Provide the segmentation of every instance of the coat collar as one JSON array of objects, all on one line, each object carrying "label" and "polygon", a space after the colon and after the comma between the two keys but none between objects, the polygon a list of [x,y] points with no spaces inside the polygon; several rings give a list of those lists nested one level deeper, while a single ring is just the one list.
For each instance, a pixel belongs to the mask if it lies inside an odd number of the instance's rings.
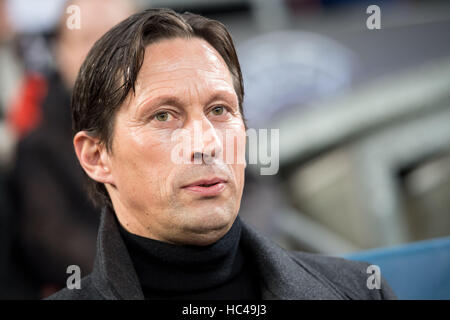
[{"label": "coat collar", "polygon": [[110,300],[120,299],[131,300],[142,300],[144,297],[140,286],[139,281],[126,247],[121,237],[116,216],[112,210],[107,207],[102,210],[100,224],[97,241],[97,252],[92,274],[91,275],[93,282],[97,289],[104,298]]},{"label": "coat collar", "polygon": [[[242,244],[257,268],[260,276],[261,291],[263,300],[272,299],[340,299],[344,297],[331,287],[303,263],[293,259],[289,253],[261,234],[241,219],[242,223],[242,233],[241,238]],[[97,242],[97,254],[91,278],[96,288],[105,299],[139,300],[144,299],[140,284],[129,255],[118,228],[118,222],[113,211],[109,209],[103,209]]]},{"label": "coat collar", "polygon": [[269,300],[278,299],[287,300],[294,299],[298,300],[319,299],[342,299],[346,297],[327,282],[325,279],[305,263],[293,258],[290,252],[280,247],[271,240],[263,235],[249,224],[242,221],[242,242],[247,251],[257,266],[260,277],[262,300]]}]

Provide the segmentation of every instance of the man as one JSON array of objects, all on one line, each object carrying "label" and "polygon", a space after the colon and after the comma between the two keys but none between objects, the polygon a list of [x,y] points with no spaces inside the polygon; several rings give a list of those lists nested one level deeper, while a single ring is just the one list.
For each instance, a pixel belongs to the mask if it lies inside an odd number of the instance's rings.
[{"label": "man", "polygon": [[[65,289],[55,294],[52,299],[377,299],[396,297],[383,280],[380,290],[367,289],[367,264],[297,252],[285,251],[260,234],[238,217],[244,182],[245,163],[241,161],[244,151],[225,137],[231,135],[238,145],[245,143],[245,123],[242,110],[243,86],[239,62],[230,36],[221,23],[191,14],[179,15],[168,9],[153,9],[131,16],[104,35],[94,46],[81,67],[73,92],[72,107],[75,149],[79,162],[90,179],[89,192],[95,202],[103,207],[97,245],[97,256],[93,272],[82,280],[79,289]],[[179,161],[179,132],[189,142],[182,145],[183,161]],[[225,161],[223,155],[231,153],[234,161]]]},{"label": "man", "polygon": [[[55,59],[55,68],[48,73],[39,77],[43,83],[42,101],[33,107],[39,112],[41,120],[37,127],[18,143],[14,169],[11,180],[15,190],[16,198],[13,219],[17,220],[18,238],[14,243],[18,249],[12,250],[15,254],[23,252],[23,257],[18,257],[17,265],[24,266],[27,279],[35,288],[35,295],[40,298],[46,297],[66,286],[66,269],[68,265],[75,264],[80,266],[83,273],[87,274],[91,271],[95,255],[96,236],[99,222],[99,218],[84,189],[84,178],[74,151],[72,141],[70,105],[70,95],[79,69],[88,52],[95,42],[109,29],[133,13],[135,9],[128,0],[71,0],[66,3],[55,31],[56,36],[53,43],[53,52]],[[69,29],[66,22],[69,16],[66,12],[67,7],[79,8],[81,24],[79,29]],[[29,99],[29,94],[23,98]]]}]

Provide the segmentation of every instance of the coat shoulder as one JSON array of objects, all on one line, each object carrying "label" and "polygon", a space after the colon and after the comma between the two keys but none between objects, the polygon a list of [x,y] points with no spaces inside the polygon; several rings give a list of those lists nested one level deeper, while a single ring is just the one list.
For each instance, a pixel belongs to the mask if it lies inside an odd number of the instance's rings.
[{"label": "coat shoulder", "polygon": [[46,298],[45,300],[101,300],[102,298],[98,292],[93,285],[90,274],[81,280],[81,289],[71,289],[65,288],[61,290]]},{"label": "coat shoulder", "polygon": [[384,278],[381,275],[381,284],[380,289],[369,289],[367,282],[371,275],[368,271],[369,263],[349,260],[343,258],[318,254],[309,253],[297,251],[289,251],[289,253],[294,260],[318,278],[321,279],[341,292],[350,299],[396,299],[396,296]]}]

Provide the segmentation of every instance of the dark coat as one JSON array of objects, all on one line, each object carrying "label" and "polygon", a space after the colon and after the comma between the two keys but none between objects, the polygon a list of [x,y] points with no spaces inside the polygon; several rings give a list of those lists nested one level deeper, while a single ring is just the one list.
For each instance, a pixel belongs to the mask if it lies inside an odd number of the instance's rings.
[{"label": "dark coat", "polygon": [[[99,222],[98,212],[90,202],[85,190],[83,172],[75,154],[72,139],[70,104],[70,93],[57,73],[53,73],[47,77],[47,94],[37,108],[42,111],[42,121],[37,128],[25,136],[17,145],[14,169],[9,173],[8,186],[8,203],[11,207],[7,227],[11,235],[10,246],[9,270],[6,277],[18,282],[25,282],[34,288],[30,290],[21,289],[20,298],[41,298],[40,293],[44,287],[66,287],[66,268],[68,264],[78,264],[86,274],[90,274],[95,257],[96,239]],[[7,290],[6,296],[17,296],[10,294]],[[5,207],[0,206],[0,212]],[[3,289],[0,283],[0,292]]]},{"label": "dark coat", "polygon": [[[367,289],[367,263],[351,261],[340,258],[323,256],[315,254],[288,251],[281,248],[243,221],[241,237],[242,244],[257,266],[260,277],[262,299],[395,299],[396,297],[386,282],[382,280],[381,289]],[[136,274],[124,243],[119,233],[118,224],[113,212],[103,209],[97,244],[97,255],[93,272],[81,280],[81,289],[64,289],[49,297],[49,299],[143,299],[144,297]]]}]

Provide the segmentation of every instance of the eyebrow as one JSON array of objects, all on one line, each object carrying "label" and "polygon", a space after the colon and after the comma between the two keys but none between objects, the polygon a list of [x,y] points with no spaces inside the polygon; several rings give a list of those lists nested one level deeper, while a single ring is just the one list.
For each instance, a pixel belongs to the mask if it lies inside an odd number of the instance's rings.
[{"label": "eyebrow", "polygon": [[[143,108],[147,109],[147,107],[154,108],[163,105],[171,105],[179,108],[183,108],[184,103],[179,97],[172,95],[163,95],[152,98],[149,99],[140,105],[139,109]],[[206,104],[209,104],[217,100],[222,100],[232,104],[232,107],[237,107],[237,96],[233,96],[232,94],[227,91],[217,91],[208,99]]]},{"label": "eyebrow", "polygon": [[160,95],[162,96],[158,96],[147,99],[143,102],[137,106],[136,113],[141,113],[146,114],[150,112],[159,106],[164,105],[171,105],[175,106],[179,108],[182,108],[182,102],[178,97],[170,95]]},{"label": "eyebrow", "polygon": [[235,103],[236,105],[238,101],[237,96],[236,94],[232,94],[227,91],[218,91],[220,92],[215,92],[208,100],[208,101],[207,105],[216,100],[222,100],[226,101],[231,104],[233,104],[233,107],[235,107]]},{"label": "eyebrow", "polygon": [[152,98],[148,99],[147,101],[142,104],[142,106],[149,106],[156,107],[162,105],[172,105],[176,106],[181,107],[183,103],[182,102],[178,97],[170,95],[161,95],[163,96],[159,96]]}]

